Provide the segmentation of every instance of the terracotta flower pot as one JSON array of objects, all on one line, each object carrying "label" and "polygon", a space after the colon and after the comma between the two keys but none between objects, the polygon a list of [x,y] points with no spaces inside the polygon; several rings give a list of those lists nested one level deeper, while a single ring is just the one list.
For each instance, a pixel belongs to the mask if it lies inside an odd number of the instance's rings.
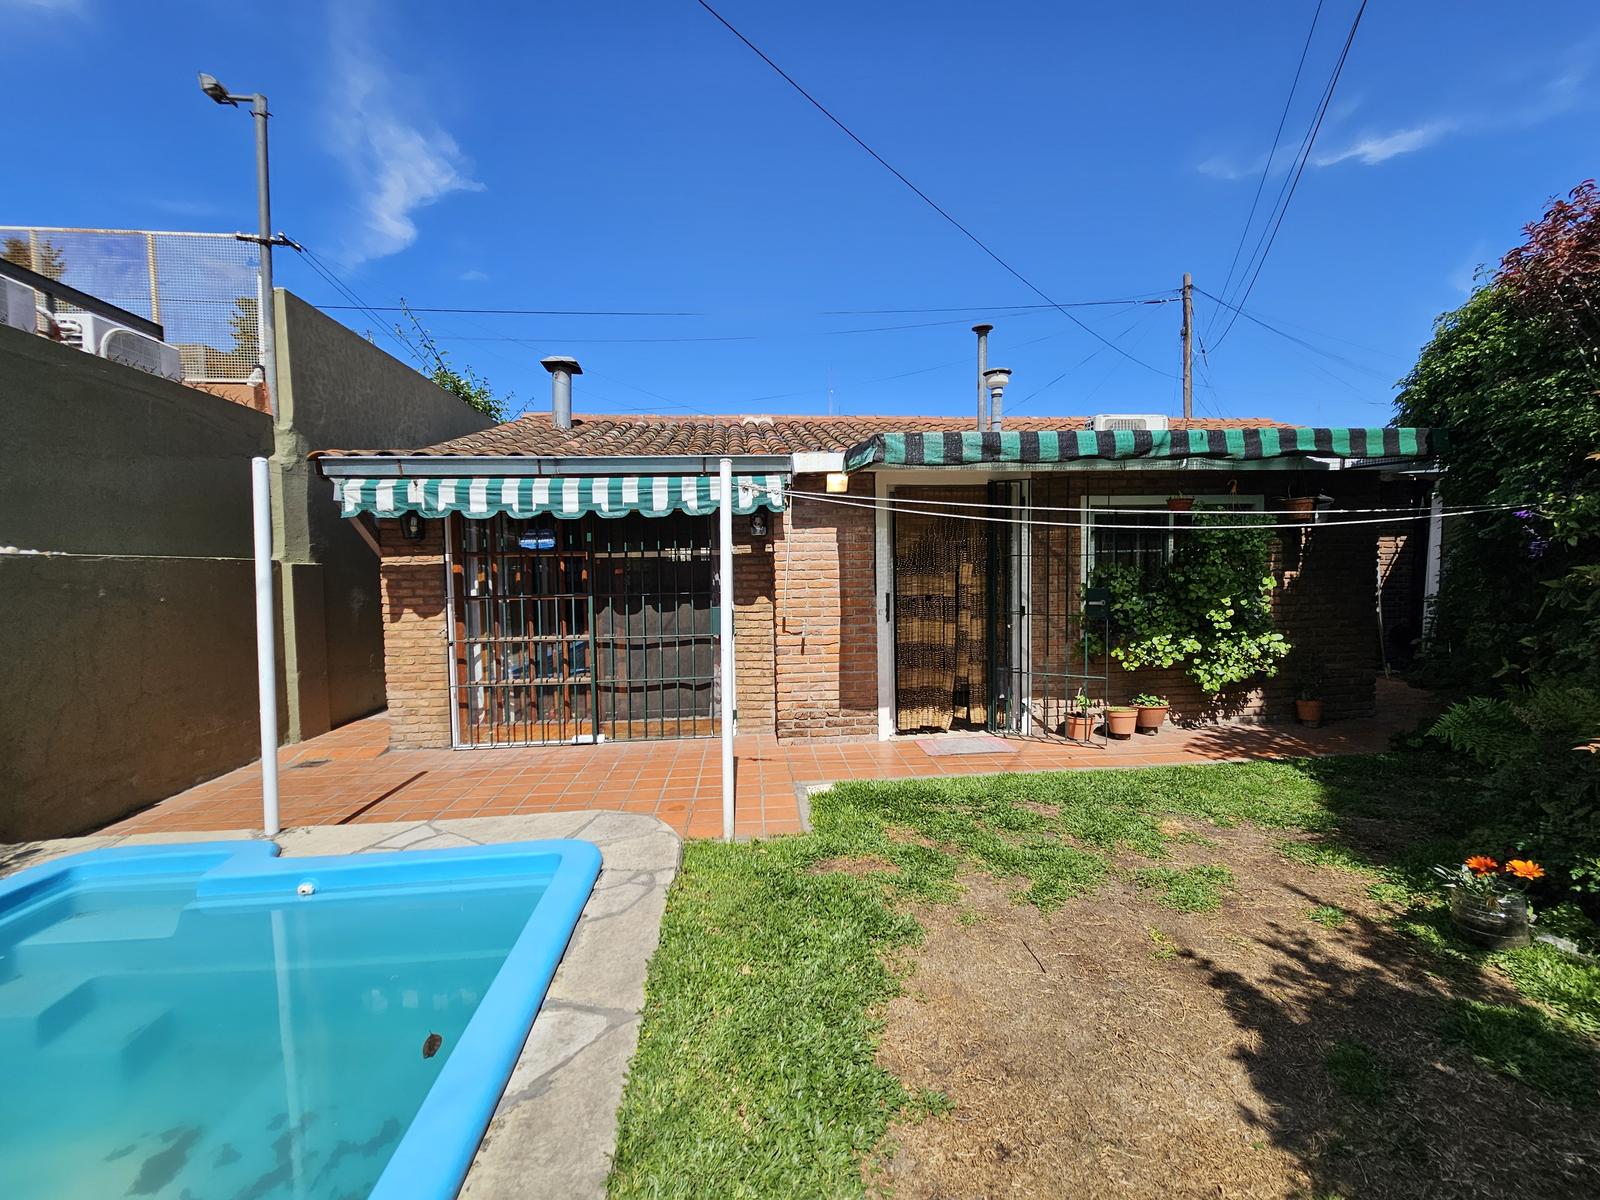
[{"label": "terracotta flower pot", "polygon": [[1487,948],[1498,949],[1529,945],[1530,939],[1526,897],[1519,892],[1479,893],[1456,887],[1450,891],[1450,913],[1453,924],[1466,940]]},{"label": "terracotta flower pot", "polygon": [[1169,705],[1159,706],[1140,706],[1137,710],[1137,729],[1142,732],[1155,732],[1159,730],[1166,720],[1169,710]]},{"label": "terracotta flower pot", "polygon": [[1178,512],[1189,512],[1193,510],[1195,502],[1193,497],[1181,496],[1168,497],[1166,504],[1169,511]]},{"label": "terracotta flower pot", "polygon": [[1324,702],[1319,699],[1297,699],[1295,703],[1297,719],[1303,724],[1309,727],[1319,727],[1322,722]]},{"label": "terracotta flower pot", "polygon": [[1078,741],[1087,741],[1091,737],[1096,721],[1095,714],[1086,714],[1076,713],[1069,715],[1066,719],[1066,736],[1070,739]]},{"label": "terracotta flower pot", "polygon": [[1316,503],[1316,497],[1295,497],[1287,499],[1285,506],[1289,520],[1307,520],[1314,514]]},{"label": "terracotta flower pot", "polygon": [[1139,710],[1133,707],[1121,706],[1113,706],[1106,710],[1106,725],[1108,734],[1113,738],[1124,739],[1131,737],[1137,726]]}]

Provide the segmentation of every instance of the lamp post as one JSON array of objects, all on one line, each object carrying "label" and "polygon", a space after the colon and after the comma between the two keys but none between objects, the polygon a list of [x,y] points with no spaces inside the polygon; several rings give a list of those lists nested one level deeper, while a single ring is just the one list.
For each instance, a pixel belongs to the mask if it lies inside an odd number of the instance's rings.
[{"label": "lamp post", "polygon": [[218,104],[236,107],[243,102],[248,102],[255,121],[258,204],[258,231],[256,235],[238,234],[240,240],[255,241],[259,247],[258,347],[260,361],[267,390],[269,411],[275,421],[278,414],[278,400],[272,265],[272,248],[274,244],[287,244],[286,239],[274,238],[271,232],[268,150],[268,99],[260,93],[232,94],[214,76],[201,72],[197,76],[201,90]]}]

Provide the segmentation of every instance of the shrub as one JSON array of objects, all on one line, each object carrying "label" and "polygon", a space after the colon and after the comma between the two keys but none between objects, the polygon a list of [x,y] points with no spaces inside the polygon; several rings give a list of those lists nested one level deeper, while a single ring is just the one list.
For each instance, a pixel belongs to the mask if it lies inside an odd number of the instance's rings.
[{"label": "shrub", "polygon": [[1097,566],[1089,586],[1107,589],[1111,634],[1110,654],[1126,669],[1182,665],[1205,694],[1214,696],[1230,685],[1262,675],[1272,676],[1292,646],[1273,626],[1270,597],[1276,582],[1269,569],[1269,532],[1257,526],[1261,518],[1237,512],[1195,514],[1193,530],[1178,540],[1166,569],[1152,574],[1122,563]]},{"label": "shrub", "polygon": [[1430,732],[1483,769],[1482,789],[1508,844],[1529,852],[1561,871],[1573,890],[1600,895],[1600,756],[1580,747],[1600,725],[1600,693],[1580,685],[1554,681],[1501,698],[1473,697],[1451,706]]}]

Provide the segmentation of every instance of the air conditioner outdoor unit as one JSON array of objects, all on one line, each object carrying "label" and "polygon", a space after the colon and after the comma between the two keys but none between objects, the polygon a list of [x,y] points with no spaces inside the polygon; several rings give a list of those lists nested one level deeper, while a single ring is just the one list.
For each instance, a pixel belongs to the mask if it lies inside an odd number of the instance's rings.
[{"label": "air conditioner outdoor unit", "polygon": [[100,349],[101,357],[175,381],[184,380],[184,372],[179,349],[152,337],[124,327],[113,327],[103,337]]},{"label": "air conditioner outdoor unit", "polygon": [[180,353],[177,348],[99,316],[88,313],[75,313],[56,318],[64,342],[89,353],[170,379],[181,381],[184,377]]},{"label": "air conditioner outdoor unit", "polygon": [[36,299],[33,289],[27,285],[6,277],[0,277],[0,323],[30,333],[37,332]]},{"label": "air conditioner outdoor unit", "polygon": [[1169,427],[1168,417],[1160,414],[1098,414],[1092,417],[1092,430],[1097,431],[1124,430],[1149,431],[1166,431]]}]

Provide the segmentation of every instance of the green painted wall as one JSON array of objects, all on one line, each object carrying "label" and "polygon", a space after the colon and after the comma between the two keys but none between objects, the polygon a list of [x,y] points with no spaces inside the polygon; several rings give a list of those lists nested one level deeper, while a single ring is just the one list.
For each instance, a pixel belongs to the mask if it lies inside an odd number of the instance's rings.
[{"label": "green painted wall", "polygon": [[223,399],[0,326],[0,653],[9,686],[0,690],[0,842],[87,832],[258,757],[249,459],[273,455],[280,626],[280,728],[285,742],[297,741],[384,707],[382,628],[376,558],[339,512],[308,454],[322,448],[418,447],[487,427],[492,422],[348,329],[283,291],[277,293],[280,421]]},{"label": "green painted wall", "polygon": [[299,740],[384,708],[383,639],[377,558],[337,510],[330,483],[322,478],[307,456],[319,449],[418,448],[485,428],[494,423],[395,358],[288,292],[277,292],[279,407],[275,463],[276,519],[285,574],[288,711],[285,740]]},{"label": "green painted wall", "polygon": [[0,691],[0,841],[86,832],[257,756],[249,458],[271,452],[271,426],[268,417],[203,393],[7,328],[0,328],[0,619],[0,654],[8,685]]}]

